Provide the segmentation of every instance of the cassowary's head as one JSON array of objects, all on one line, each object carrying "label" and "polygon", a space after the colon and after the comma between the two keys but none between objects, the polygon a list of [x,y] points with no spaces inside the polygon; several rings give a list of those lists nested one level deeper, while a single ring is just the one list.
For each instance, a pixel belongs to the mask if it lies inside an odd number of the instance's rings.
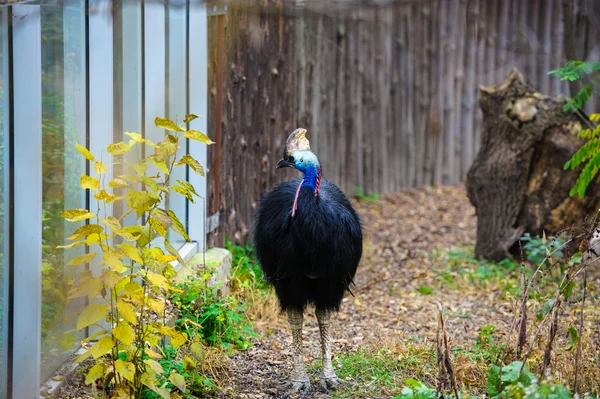
[{"label": "cassowary's head", "polygon": [[311,169],[315,169],[321,167],[318,159],[314,153],[310,151],[310,146],[309,141],[306,137],[306,129],[300,128],[294,131],[288,138],[285,145],[283,158],[277,163],[277,168],[294,167],[303,173],[307,173]]}]

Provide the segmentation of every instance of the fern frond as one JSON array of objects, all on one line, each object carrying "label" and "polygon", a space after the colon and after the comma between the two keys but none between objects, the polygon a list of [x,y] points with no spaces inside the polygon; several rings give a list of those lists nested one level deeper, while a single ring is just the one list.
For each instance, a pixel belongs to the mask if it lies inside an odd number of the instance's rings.
[{"label": "fern frond", "polygon": [[586,165],[579,176],[577,181],[572,189],[571,188],[570,195],[572,196],[576,193],[579,197],[583,197],[585,194],[585,192],[590,183],[596,175],[600,167],[600,151],[597,151]]},{"label": "fern frond", "polygon": [[584,162],[593,157],[598,153],[600,153],[600,138],[594,138],[583,145],[572,157],[565,165],[565,170],[569,168],[574,169]]}]

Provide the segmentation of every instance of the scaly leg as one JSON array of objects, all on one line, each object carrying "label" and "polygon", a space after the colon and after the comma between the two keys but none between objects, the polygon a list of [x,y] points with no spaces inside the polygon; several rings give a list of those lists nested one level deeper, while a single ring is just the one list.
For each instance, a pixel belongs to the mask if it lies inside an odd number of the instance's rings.
[{"label": "scaly leg", "polygon": [[292,395],[300,393],[300,398],[306,397],[309,391],[310,385],[309,375],[306,372],[302,352],[302,337],[303,313],[295,310],[288,310],[288,319],[291,327],[293,340],[292,344],[292,348],[294,365],[288,381],[282,388],[288,391],[283,395],[283,399],[289,398]]},{"label": "scaly leg", "polygon": [[333,368],[331,359],[330,334],[330,320],[331,312],[328,310],[316,310],[316,316],[318,321],[320,333],[322,353],[322,372],[320,376],[320,384],[322,389],[327,392],[330,389],[334,390],[341,386],[342,381],[339,380]]}]

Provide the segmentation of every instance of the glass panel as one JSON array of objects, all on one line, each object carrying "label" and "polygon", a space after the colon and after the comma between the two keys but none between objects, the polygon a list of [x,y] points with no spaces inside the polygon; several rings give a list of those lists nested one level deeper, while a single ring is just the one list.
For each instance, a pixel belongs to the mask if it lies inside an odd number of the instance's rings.
[{"label": "glass panel", "polygon": [[[168,117],[178,123],[182,123],[184,117],[187,110],[186,91],[187,54],[186,31],[187,24],[186,13],[186,1],[176,0],[168,3],[167,12],[167,74],[168,78],[167,83],[168,87],[167,110]],[[174,193],[169,196],[168,206],[180,219],[187,229],[187,200],[182,196]],[[182,246],[185,241],[181,235],[170,230],[166,238],[177,248]],[[182,180],[187,180],[187,168],[175,168],[171,176],[171,181]],[[183,139],[180,134],[180,143],[181,147],[177,157],[187,153],[187,139]]]},{"label": "glass panel", "polygon": [[8,81],[7,77],[8,69],[8,10],[5,8],[0,11],[0,126],[0,398],[5,398],[7,385],[6,382],[7,348],[8,324],[7,311],[9,303],[8,290],[9,275],[6,262],[8,254],[7,248],[9,239],[5,239],[8,233],[8,223],[5,223],[6,211],[8,208],[8,192],[7,187],[9,170],[5,166],[4,162],[8,140],[9,122]]},{"label": "glass panel", "polygon": [[71,223],[65,222],[60,216],[62,210],[85,207],[85,193],[79,188],[79,176],[86,173],[83,158],[74,150],[75,142],[86,144],[85,79],[85,15],[84,3],[77,0],[69,0],[52,5],[43,5],[41,11],[42,47],[42,136],[43,143],[42,158],[43,184],[42,193],[43,218],[42,305],[41,380],[45,381],[76,348],[75,342],[81,339],[81,334],[72,329],[74,320],[68,316],[80,310],[84,303],[83,299],[68,301],[69,286],[80,270],[76,267],[64,267],[69,260],[84,253],[85,245],[65,251],[55,248],[64,243],[66,238],[85,222]]}]

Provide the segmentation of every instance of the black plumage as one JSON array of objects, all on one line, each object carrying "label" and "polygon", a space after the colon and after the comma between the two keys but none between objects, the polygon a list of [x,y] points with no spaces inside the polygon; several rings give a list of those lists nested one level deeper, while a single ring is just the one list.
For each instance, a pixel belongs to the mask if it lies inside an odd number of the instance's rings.
[{"label": "black plumage", "polygon": [[291,310],[304,311],[308,304],[314,304],[317,310],[339,310],[345,291],[349,291],[362,254],[362,232],[359,217],[346,196],[336,185],[325,180],[320,181],[320,165],[316,194],[314,187],[302,186],[299,192],[296,212],[292,217],[292,210],[297,189],[303,180],[296,179],[279,184],[263,197],[259,205],[254,233],[254,243],[260,263],[268,281],[274,286],[283,311]]}]

